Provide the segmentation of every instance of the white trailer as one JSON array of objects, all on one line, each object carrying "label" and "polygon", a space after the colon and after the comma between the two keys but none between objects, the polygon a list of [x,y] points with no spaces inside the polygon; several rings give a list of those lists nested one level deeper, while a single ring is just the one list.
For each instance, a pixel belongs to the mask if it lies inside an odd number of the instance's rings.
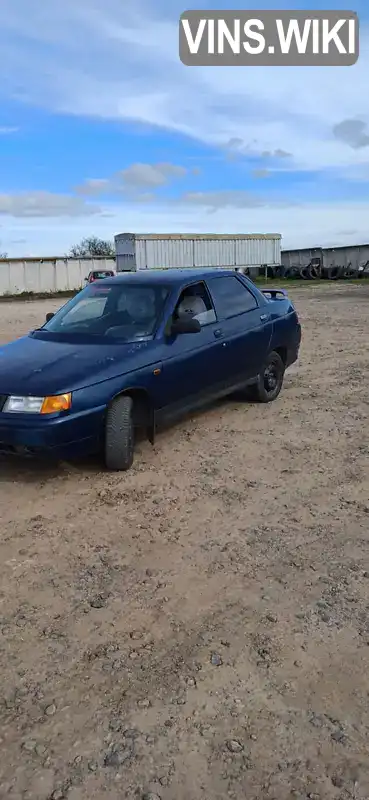
[{"label": "white trailer", "polygon": [[116,260],[117,272],[164,268],[229,267],[255,275],[269,267],[273,270],[281,264],[281,234],[270,233],[266,234],[144,234],[122,233],[115,236]]}]

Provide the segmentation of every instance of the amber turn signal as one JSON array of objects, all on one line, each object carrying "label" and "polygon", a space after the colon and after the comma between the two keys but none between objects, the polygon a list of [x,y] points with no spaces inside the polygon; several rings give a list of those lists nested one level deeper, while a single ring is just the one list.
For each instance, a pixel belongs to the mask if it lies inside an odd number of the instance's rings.
[{"label": "amber turn signal", "polygon": [[46,414],[69,410],[71,406],[72,397],[71,393],[61,395],[45,397],[41,409],[41,414]]}]

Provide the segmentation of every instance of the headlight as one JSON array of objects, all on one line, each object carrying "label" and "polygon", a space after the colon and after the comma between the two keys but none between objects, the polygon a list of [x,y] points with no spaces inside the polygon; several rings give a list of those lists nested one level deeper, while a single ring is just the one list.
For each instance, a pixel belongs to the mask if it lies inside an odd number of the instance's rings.
[{"label": "headlight", "polygon": [[71,407],[71,393],[61,395],[43,397],[23,396],[9,396],[3,408],[3,412],[22,413],[34,413],[45,414],[54,413],[67,410]]}]

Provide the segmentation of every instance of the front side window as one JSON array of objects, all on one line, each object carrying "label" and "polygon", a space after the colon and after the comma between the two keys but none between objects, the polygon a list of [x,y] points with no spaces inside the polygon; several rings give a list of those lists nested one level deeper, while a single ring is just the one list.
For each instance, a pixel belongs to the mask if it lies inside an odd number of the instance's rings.
[{"label": "front side window", "polygon": [[216,314],[211,299],[204,283],[198,283],[187,287],[181,294],[174,313],[174,319],[178,319],[188,316],[199,321],[202,327],[216,321]]},{"label": "front side window", "polygon": [[168,288],[160,286],[111,284],[103,285],[91,284],[57,312],[53,318],[43,326],[42,331],[63,335],[80,334],[107,339],[120,339],[126,341],[132,341],[153,336],[160,321],[168,294]]},{"label": "front side window", "polygon": [[220,318],[226,319],[251,310],[257,308],[257,303],[253,295],[245,285],[237,277],[231,276],[212,278],[209,282],[209,288],[213,298],[216,310]]}]

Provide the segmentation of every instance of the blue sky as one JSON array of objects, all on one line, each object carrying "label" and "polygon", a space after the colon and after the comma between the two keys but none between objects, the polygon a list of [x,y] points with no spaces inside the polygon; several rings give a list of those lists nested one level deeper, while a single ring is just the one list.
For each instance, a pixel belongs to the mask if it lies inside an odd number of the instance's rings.
[{"label": "blue sky", "polygon": [[[1,71],[0,90],[0,249],[12,255],[51,255],[64,253],[82,237],[93,233],[111,239],[117,232],[282,232],[284,246],[351,243],[369,240],[369,111],[367,99],[369,76],[367,25],[369,9],[362,1],[350,7],[360,13],[362,53],[356,66],[344,68],[187,68],[178,59],[178,15],[190,8],[248,8],[244,3],[207,2],[183,4],[175,0],[66,0],[60,3],[55,0],[2,0],[0,8]],[[345,2],[283,4],[283,8],[346,8]],[[280,3],[252,3],[250,8],[280,8]]]}]

